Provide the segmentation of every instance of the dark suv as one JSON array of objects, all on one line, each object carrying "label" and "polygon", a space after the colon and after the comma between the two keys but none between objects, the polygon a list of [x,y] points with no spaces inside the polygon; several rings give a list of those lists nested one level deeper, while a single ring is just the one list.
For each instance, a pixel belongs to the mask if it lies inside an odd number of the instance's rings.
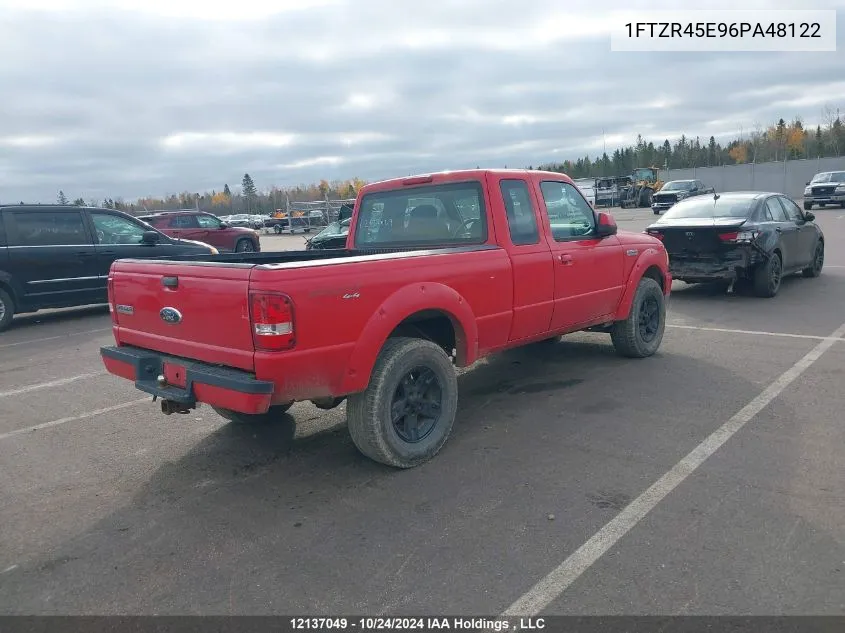
[{"label": "dark suv", "polygon": [[69,206],[41,205],[0,206],[0,331],[9,326],[15,313],[33,312],[47,308],[58,308],[107,303],[107,281],[111,263],[120,258],[147,258],[192,255],[218,255],[218,250],[207,244],[170,238],[130,215],[115,210]]},{"label": "dark suv", "polygon": [[234,227],[227,224],[215,215],[199,211],[172,211],[140,216],[141,219],[166,234],[174,237],[201,241],[210,244],[223,251],[246,252],[260,252],[260,243],[259,234],[251,228]]}]

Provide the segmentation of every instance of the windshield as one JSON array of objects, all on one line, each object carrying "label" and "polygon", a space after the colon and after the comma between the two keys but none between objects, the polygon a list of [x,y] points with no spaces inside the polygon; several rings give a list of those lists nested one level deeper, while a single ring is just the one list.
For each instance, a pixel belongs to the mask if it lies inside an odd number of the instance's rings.
[{"label": "windshield", "polygon": [[483,243],[487,237],[486,216],[480,182],[468,182],[422,186],[366,194],[361,201],[356,223],[355,246],[402,246],[445,245]]},{"label": "windshield", "polygon": [[753,206],[754,202],[753,198],[734,196],[721,196],[715,200],[711,197],[695,197],[683,201],[675,205],[664,214],[661,220],[696,218],[748,217]]},{"label": "windshield", "polygon": [[811,183],[834,182],[845,182],[845,171],[840,172],[830,172],[818,174],[812,179]]},{"label": "windshield", "polygon": [[334,236],[346,235],[349,230],[351,219],[347,219],[340,222],[336,221],[329,224],[321,231],[315,235],[315,238],[329,237]]},{"label": "windshield", "polygon": [[662,189],[662,190],[667,191],[688,190],[692,188],[694,182],[688,181],[671,181],[673,182],[666,183]]}]

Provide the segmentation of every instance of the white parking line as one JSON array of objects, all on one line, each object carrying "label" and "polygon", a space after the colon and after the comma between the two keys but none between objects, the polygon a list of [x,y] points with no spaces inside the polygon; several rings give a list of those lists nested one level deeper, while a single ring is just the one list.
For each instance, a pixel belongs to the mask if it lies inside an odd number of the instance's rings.
[{"label": "white parking line", "polygon": [[151,398],[147,397],[96,410],[73,416],[67,417],[1,434],[0,435],[0,441],[16,436],[40,430],[94,417],[103,414],[123,409],[145,402],[150,402]]},{"label": "white parking line", "polygon": [[102,328],[85,331],[71,332],[66,334],[23,341],[16,342],[14,343],[0,344],[0,349],[41,342],[67,338],[67,337],[72,336],[79,335],[102,332],[111,331],[111,328]]},{"label": "white parking line", "polygon": [[537,615],[556,599],[590,567],[634,527],[662,500],[685,480],[726,442],[778,396],[796,379],[812,365],[845,334],[845,323],[828,337],[821,341],[807,354],[782,374],[763,391],[702,442],[655,483],[632,502],[577,550],[515,602],[503,613],[501,617],[528,616]]},{"label": "white parking line", "polygon": [[797,334],[776,332],[743,330],[739,329],[717,328],[701,326],[695,326],[675,324],[667,324],[667,328],[684,329],[702,331],[708,331],[726,333],[769,336],[774,337],[782,337],[817,340],[824,341],[828,340],[837,341],[845,341],[845,337],[825,336]]},{"label": "white parking line", "polygon": [[14,396],[42,389],[61,386],[85,379],[106,374],[108,372],[102,371],[98,371],[55,380],[43,383],[35,384],[8,391],[0,392],[0,398]]}]

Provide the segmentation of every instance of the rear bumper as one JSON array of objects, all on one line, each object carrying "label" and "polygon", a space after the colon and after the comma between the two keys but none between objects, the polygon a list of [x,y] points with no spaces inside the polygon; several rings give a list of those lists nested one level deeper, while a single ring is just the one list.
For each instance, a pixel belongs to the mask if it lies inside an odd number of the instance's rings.
[{"label": "rear bumper", "polygon": [[747,277],[753,267],[763,260],[763,256],[750,247],[739,247],[718,256],[697,258],[691,257],[669,256],[669,272],[673,278],[681,281],[690,282],[726,280],[735,280],[739,278]]},{"label": "rear bumper", "polygon": [[[194,408],[199,402],[243,413],[265,413],[270,407],[274,386],[272,382],[258,380],[250,373],[235,369],[225,368],[129,346],[107,346],[100,349],[105,368],[112,374],[134,381],[136,388],[157,397]],[[164,363],[179,368],[180,378],[177,385],[159,381],[159,377],[164,375]]]}]

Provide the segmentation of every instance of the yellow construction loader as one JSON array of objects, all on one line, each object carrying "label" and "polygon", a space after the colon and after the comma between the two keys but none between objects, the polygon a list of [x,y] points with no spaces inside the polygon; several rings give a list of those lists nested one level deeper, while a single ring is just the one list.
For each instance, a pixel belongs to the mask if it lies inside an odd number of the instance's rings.
[{"label": "yellow construction loader", "polygon": [[620,207],[624,208],[641,207],[650,207],[652,203],[652,195],[661,189],[664,184],[659,177],[659,168],[655,167],[642,167],[634,169],[631,175],[631,183],[620,190]]}]

